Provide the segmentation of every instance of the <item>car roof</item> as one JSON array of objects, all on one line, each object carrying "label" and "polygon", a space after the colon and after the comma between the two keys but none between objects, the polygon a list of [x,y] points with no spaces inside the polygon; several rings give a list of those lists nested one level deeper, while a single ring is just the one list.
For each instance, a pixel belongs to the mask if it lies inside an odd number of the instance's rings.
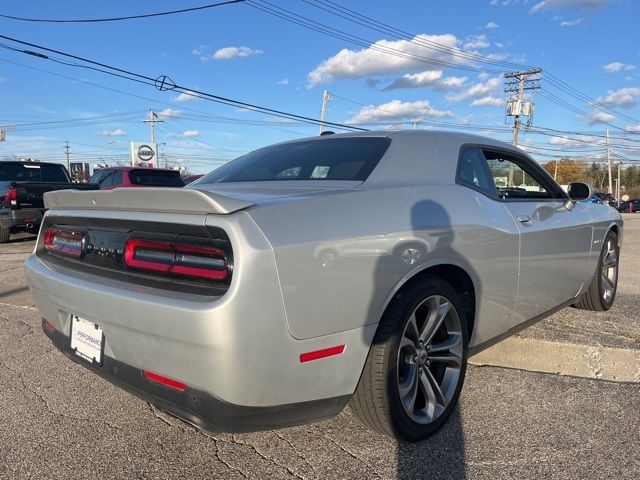
[{"label": "car roof", "polygon": [[35,165],[54,165],[65,166],[61,164],[56,162],[31,161],[29,160],[0,160],[0,163],[5,164],[14,164]]},{"label": "car roof", "polygon": [[96,173],[99,171],[110,170],[122,171],[143,170],[155,171],[166,172],[179,172],[178,170],[161,168],[147,167],[122,166],[121,166],[117,166],[113,167],[108,167],[97,169],[93,172]]}]

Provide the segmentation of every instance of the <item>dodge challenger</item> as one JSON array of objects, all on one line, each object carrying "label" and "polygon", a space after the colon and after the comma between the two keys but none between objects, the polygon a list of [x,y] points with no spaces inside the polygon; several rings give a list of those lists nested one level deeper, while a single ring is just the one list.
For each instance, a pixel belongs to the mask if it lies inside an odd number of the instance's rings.
[{"label": "dodge challenger", "polygon": [[169,413],[207,431],[241,432],[298,425],[334,416],[346,406],[372,430],[410,442],[424,439],[443,426],[456,406],[464,380],[468,356],[567,306],[603,312],[614,302],[623,225],[619,213],[607,205],[584,202],[594,194],[589,184],[572,183],[565,192],[530,156],[508,144],[488,138],[452,132],[400,131],[330,135],[275,144],[242,156],[181,189],[161,188],[47,192],[46,212],[34,253],[26,261],[27,281],[42,315],[42,330],[68,358]]}]

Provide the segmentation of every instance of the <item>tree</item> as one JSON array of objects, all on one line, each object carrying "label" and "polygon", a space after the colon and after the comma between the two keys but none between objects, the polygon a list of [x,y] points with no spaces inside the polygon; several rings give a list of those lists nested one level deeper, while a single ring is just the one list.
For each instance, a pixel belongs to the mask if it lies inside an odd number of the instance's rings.
[{"label": "tree", "polygon": [[[573,182],[584,180],[586,172],[583,166],[568,158],[563,158],[559,161],[551,161],[546,163],[544,167],[550,175],[555,176],[558,183],[564,185]],[[556,163],[557,165],[557,172],[556,169]]]}]

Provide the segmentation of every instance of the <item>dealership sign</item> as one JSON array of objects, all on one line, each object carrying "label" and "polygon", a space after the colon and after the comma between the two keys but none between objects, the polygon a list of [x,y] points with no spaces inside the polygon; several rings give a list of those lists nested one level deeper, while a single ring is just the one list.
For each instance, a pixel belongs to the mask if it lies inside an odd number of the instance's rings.
[{"label": "dealership sign", "polygon": [[157,144],[148,142],[131,142],[131,160],[132,166],[136,166],[157,167]]}]

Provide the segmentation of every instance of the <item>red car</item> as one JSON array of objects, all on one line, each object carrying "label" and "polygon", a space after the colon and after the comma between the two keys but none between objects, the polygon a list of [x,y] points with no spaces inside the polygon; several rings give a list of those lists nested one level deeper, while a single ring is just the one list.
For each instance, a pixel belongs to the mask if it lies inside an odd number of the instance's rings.
[{"label": "red car", "polygon": [[174,187],[178,188],[186,186],[180,176],[180,172],[176,170],[139,167],[109,167],[97,170],[89,180],[89,183],[97,184],[100,189],[112,189],[118,187]]}]

